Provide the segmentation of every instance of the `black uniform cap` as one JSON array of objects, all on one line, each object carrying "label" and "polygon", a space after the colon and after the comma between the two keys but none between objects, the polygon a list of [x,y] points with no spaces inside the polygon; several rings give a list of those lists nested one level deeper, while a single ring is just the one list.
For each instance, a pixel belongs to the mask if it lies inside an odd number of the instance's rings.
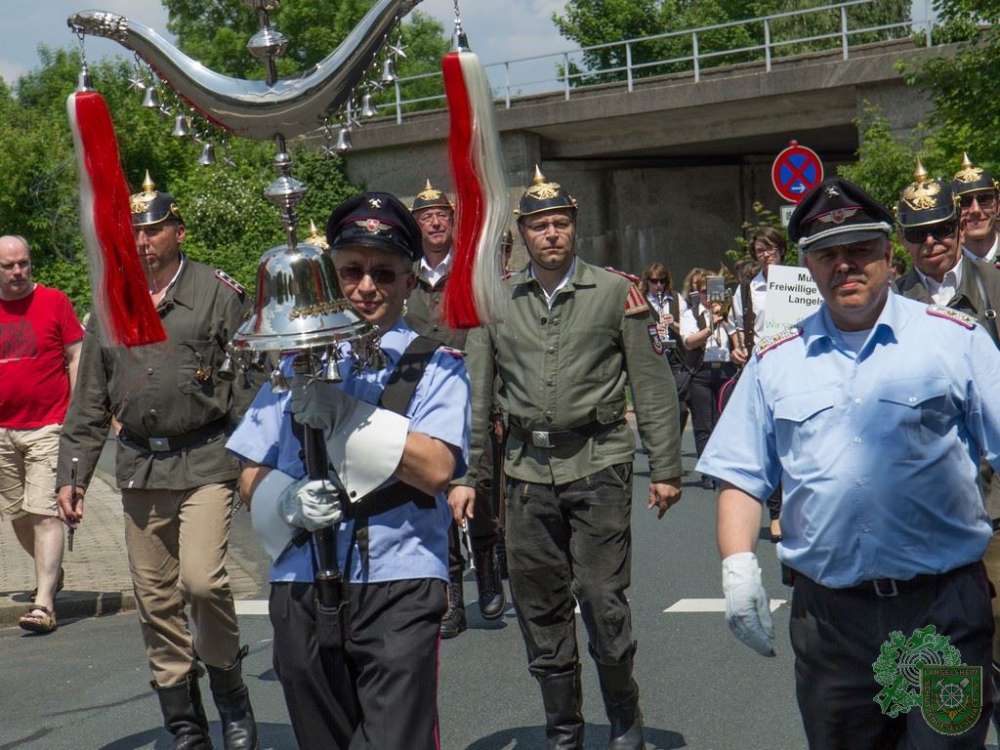
[{"label": "black uniform cap", "polygon": [[943,180],[937,178],[931,179],[918,157],[914,177],[915,181],[903,190],[896,208],[896,218],[901,227],[917,227],[933,225],[952,219],[956,214],[956,205],[951,186]]},{"label": "black uniform cap", "polygon": [[407,208],[393,195],[382,192],[367,192],[348,199],[336,207],[330,215],[326,228],[326,238],[332,250],[349,246],[379,248],[399,252],[412,261],[418,260],[423,252],[420,227]]},{"label": "black uniform cap", "polygon": [[851,244],[888,236],[892,229],[893,215],[857,185],[838,177],[833,177],[820,182],[803,198],[791,215],[788,228],[790,238],[797,243],[800,250],[805,253],[834,246]]},{"label": "black uniform cap", "polygon": [[130,208],[133,227],[137,227],[154,225],[172,217],[182,224],[183,222],[177,203],[171,195],[164,192],[156,191],[155,186],[147,170],[143,184],[143,192],[133,194],[130,198]]},{"label": "black uniform cap", "polygon": [[515,211],[515,216],[519,219],[538,213],[557,210],[571,210],[576,211],[578,207],[577,201],[560,184],[548,181],[536,164],[532,187],[528,188],[520,199],[519,206]]},{"label": "black uniform cap", "polygon": [[982,167],[974,166],[967,154],[963,154],[963,161],[960,169],[954,176],[952,182],[952,191],[956,197],[970,193],[997,189],[997,184],[989,171]]}]

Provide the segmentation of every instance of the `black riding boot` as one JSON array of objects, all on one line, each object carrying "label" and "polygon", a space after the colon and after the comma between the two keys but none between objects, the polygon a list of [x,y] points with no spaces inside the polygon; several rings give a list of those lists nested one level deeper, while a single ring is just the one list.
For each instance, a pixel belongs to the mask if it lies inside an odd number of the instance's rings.
[{"label": "black riding boot", "polygon": [[259,750],[258,734],[252,707],[250,703],[248,690],[242,678],[241,664],[248,652],[248,647],[244,646],[239,650],[235,663],[228,668],[219,668],[206,665],[209,676],[211,691],[220,716],[223,733],[225,750]]},{"label": "black riding boot", "polygon": [[482,617],[486,620],[495,620],[502,617],[506,604],[503,586],[495,560],[495,548],[491,546],[486,549],[474,552],[475,570],[478,593],[478,603]]},{"label": "black riding boot", "polygon": [[153,688],[157,694],[164,719],[164,726],[174,737],[172,750],[212,750],[212,744],[209,737],[208,721],[202,704],[197,672],[193,671],[185,677],[184,681],[174,686],[160,687],[152,683]]},{"label": "black riding boot", "polygon": [[579,664],[574,668],[565,672],[535,675],[541,688],[546,719],[546,734],[548,741],[547,750],[582,750],[584,746],[584,720],[581,712],[582,706],[582,688]]},{"label": "black riding boot", "polygon": [[595,660],[607,716],[610,724],[608,750],[641,750],[645,747],[641,712],[639,706],[639,688],[633,677],[633,659],[636,647],[634,643],[632,648],[624,660],[616,664],[602,664],[591,649],[591,655]]},{"label": "black riding boot", "polygon": [[440,629],[440,637],[445,640],[456,637],[467,629],[462,578],[462,572],[453,570],[450,575],[450,583],[448,589],[448,608],[442,619]]}]

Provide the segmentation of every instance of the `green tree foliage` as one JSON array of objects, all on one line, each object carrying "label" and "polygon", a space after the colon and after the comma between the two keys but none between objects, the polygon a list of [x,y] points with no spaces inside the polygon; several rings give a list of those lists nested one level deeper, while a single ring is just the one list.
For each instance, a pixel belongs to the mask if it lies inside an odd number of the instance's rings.
[{"label": "green tree foliage", "polygon": [[1000,166],[1000,143],[994,135],[1000,125],[1000,102],[993,93],[1000,71],[1000,9],[999,0],[940,0],[935,5],[944,24],[935,39],[958,42],[958,52],[953,56],[938,56],[918,67],[905,70],[908,82],[929,92],[933,106],[929,124],[934,128],[927,145],[929,150],[939,154],[947,161],[952,172],[957,170],[963,152],[968,152],[973,161],[994,171]]},{"label": "green tree foliage", "polygon": [[[699,65],[704,68],[763,60],[765,39],[770,38],[773,56],[784,56],[838,47],[841,28],[840,10],[824,10],[802,15],[803,10],[829,5],[829,0],[753,0],[749,2],[730,0],[568,0],[562,15],[553,13],[553,20],[562,35],[582,47],[666,34],[671,35],[655,39],[638,41],[631,45],[632,64],[638,77],[690,71],[695,48],[694,34],[671,34],[701,28],[697,35]],[[848,11],[848,31],[897,24],[896,28],[851,35],[851,45],[907,36],[909,32],[910,0],[880,0],[869,5],[852,6]],[[584,51],[582,65],[571,68],[575,86],[622,79],[627,60],[625,46],[618,44]],[[770,20],[766,31],[764,22],[750,20],[787,12],[797,14]]]}]

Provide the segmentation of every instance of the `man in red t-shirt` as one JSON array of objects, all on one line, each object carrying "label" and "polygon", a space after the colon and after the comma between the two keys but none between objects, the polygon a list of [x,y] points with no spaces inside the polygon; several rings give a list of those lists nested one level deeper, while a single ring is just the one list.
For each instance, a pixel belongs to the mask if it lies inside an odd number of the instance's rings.
[{"label": "man in red t-shirt", "polygon": [[34,558],[37,586],[33,603],[19,622],[22,629],[43,634],[55,630],[54,597],[62,583],[63,525],[58,516],[55,488],[55,475],[60,430],[75,382],[83,332],[69,300],[63,292],[32,283],[30,252],[26,239],[18,236],[0,236],[0,382],[4,383],[0,391],[0,517],[9,517],[20,545]]}]

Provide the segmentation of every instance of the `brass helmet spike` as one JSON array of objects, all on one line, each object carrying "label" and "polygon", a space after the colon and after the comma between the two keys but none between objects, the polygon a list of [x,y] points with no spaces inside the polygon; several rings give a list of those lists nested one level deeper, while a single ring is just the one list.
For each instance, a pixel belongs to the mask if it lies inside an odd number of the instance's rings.
[{"label": "brass helmet spike", "polygon": [[921,161],[920,157],[916,156],[916,165],[914,173],[914,178],[915,182],[920,183],[927,181],[929,179],[929,175]]},{"label": "brass helmet spike", "polygon": [[969,157],[967,152],[963,151],[963,159],[961,165],[961,169],[968,169],[974,166]]},{"label": "brass helmet spike", "polygon": [[424,190],[427,191],[433,191],[434,189],[431,182],[429,178],[425,178],[426,182]]},{"label": "brass helmet spike", "polygon": [[156,189],[155,183],[153,181],[147,168],[145,172],[145,177],[142,186],[143,190],[147,193],[155,193]]},{"label": "brass helmet spike", "polygon": [[533,179],[533,184],[538,185],[542,184],[546,182],[546,178],[541,171],[538,165],[536,163],[535,168],[535,173]]}]

